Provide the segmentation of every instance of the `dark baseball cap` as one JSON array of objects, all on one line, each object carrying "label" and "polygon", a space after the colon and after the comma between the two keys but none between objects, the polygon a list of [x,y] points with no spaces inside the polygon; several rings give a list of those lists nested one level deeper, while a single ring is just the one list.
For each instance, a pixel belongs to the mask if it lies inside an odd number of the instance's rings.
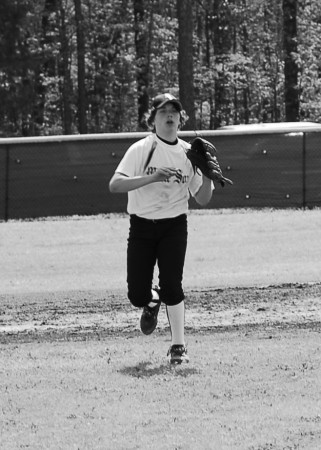
[{"label": "dark baseball cap", "polygon": [[164,93],[166,94],[161,94],[155,97],[153,100],[152,104],[152,108],[156,110],[157,109],[161,108],[168,103],[172,103],[179,112],[183,110],[182,105],[179,100],[169,93]]}]

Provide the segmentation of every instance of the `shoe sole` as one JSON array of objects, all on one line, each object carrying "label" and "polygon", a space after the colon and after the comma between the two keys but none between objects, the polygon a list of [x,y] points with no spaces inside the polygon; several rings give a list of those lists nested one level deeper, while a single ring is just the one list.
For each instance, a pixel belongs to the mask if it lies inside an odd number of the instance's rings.
[{"label": "shoe sole", "polygon": [[178,358],[176,359],[169,359],[169,363],[173,365],[180,365],[186,363],[186,364],[189,363],[189,358],[181,358],[183,359]]},{"label": "shoe sole", "polygon": [[143,330],[141,326],[141,331],[144,335],[148,335],[152,334],[155,330],[157,326],[157,322],[155,326],[153,329],[149,330]]}]

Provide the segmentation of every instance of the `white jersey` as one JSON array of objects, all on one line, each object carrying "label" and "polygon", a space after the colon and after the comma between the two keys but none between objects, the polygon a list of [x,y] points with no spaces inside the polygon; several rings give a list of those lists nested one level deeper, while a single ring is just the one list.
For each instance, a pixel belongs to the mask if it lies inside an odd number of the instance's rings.
[{"label": "white jersey", "polygon": [[202,175],[193,169],[192,164],[186,156],[186,151],[189,147],[188,143],[180,139],[175,145],[167,144],[156,136],[155,134],[151,134],[133,144],[127,151],[117,168],[116,172],[121,173],[129,177],[145,175],[152,175],[159,167],[171,167],[177,169],[177,175],[166,181],[152,183],[137,189],[128,192],[128,201],[127,210],[129,214],[134,214],[147,219],[154,219],[171,218],[188,212],[188,200],[191,194],[193,197],[198,191],[202,184]]}]

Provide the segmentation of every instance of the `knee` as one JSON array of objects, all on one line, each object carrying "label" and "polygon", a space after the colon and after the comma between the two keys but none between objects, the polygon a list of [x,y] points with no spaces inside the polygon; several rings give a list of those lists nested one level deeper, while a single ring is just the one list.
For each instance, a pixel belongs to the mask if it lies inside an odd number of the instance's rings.
[{"label": "knee", "polygon": [[176,289],[171,288],[167,289],[165,288],[161,290],[161,296],[162,302],[168,306],[173,306],[177,305],[182,302],[185,298],[185,295],[183,290],[181,287]]},{"label": "knee", "polygon": [[128,296],[130,302],[133,306],[137,308],[141,308],[147,305],[148,303],[149,302],[144,299],[140,298],[130,297]]},{"label": "knee", "polygon": [[166,305],[167,306],[175,306],[181,303],[185,298],[184,294],[183,296],[177,297],[172,297],[168,299],[164,299],[164,301],[163,301]]},{"label": "knee", "polygon": [[134,307],[140,308],[145,306],[151,301],[152,297],[151,291],[143,291],[135,290],[134,292],[130,290],[128,290],[128,294],[127,295],[130,302]]}]

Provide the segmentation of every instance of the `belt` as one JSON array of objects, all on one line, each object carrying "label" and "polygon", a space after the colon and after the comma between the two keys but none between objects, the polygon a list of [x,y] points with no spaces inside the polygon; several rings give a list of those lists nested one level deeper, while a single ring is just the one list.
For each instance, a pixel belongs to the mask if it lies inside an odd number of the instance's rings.
[{"label": "belt", "polygon": [[134,214],[133,213],[130,217],[151,223],[163,223],[165,222],[174,220],[179,218],[186,217],[186,214],[184,214],[170,218],[154,219],[149,219],[138,216]]}]

